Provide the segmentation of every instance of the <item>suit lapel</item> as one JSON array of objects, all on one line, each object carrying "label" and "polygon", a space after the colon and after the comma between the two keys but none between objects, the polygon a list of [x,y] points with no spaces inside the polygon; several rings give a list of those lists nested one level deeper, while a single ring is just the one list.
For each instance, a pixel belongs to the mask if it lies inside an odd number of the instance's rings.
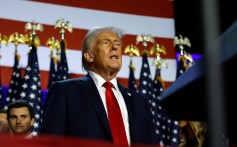
[{"label": "suit lapel", "polygon": [[99,93],[95,84],[91,77],[90,77],[88,73],[85,78],[81,79],[85,82],[79,85],[81,87],[85,94],[88,98],[95,110],[99,117],[103,123],[106,129],[111,136],[111,134],[109,124],[106,113],[104,106]]},{"label": "suit lapel", "polygon": [[123,87],[119,84],[118,85],[118,86],[121,92],[125,102],[127,108],[129,121],[130,132],[131,142],[133,142],[134,135],[137,135],[134,132],[134,130],[139,129],[136,126],[136,115],[134,111],[133,98],[134,98],[132,94],[133,93],[130,93],[127,89]]}]

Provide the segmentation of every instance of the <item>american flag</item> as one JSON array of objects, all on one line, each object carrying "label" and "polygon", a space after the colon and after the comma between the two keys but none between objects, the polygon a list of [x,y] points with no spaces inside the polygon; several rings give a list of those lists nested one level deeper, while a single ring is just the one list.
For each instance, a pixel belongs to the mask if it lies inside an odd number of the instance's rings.
[{"label": "american flag", "polygon": [[195,64],[195,60],[193,60],[192,55],[188,53],[186,54],[188,55],[183,55],[179,54],[177,62],[177,66],[176,79],[186,71],[190,68],[189,67],[193,66]]},{"label": "american flag", "polygon": [[65,40],[61,40],[60,45],[61,49],[60,56],[60,60],[57,65],[57,79],[56,79],[57,81],[66,80],[70,78],[68,70],[69,70],[68,67],[66,52],[66,47]]},{"label": "american flag", "polygon": [[[155,130],[154,130],[157,136],[157,144],[161,146],[178,146],[179,141],[179,137],[177,128],[172,127],[178,125],[178,123],[167,118],[164,111],[160,105],[159,104],[159,97],[161,93],[163,90],[163,86],[161,82],[157,79],[157,75],[154,81],[152,80],[150,72],[149,63],[147,58],[147,54],[144,52],[142,56],[142,68],[141,68],[139,84],[138,89],[139,93],[143,95],[149,100],[151,112],[153,117],[153,121],[155,125]],[[155,74],[159,75],[160,71],[157,71],[159,72]]]},{"label": "american flag", "polygon": [[155,130],[154,130],[157,136],[158,144],[163,144],[163,140],[159,128],[160,130],[160,125],[159,120],[157,116],[159,116],[156,114],[158,114],[157,110],[160,111],[156,108],[158,107],[155,98],[153,90],[152,92],[153,85],[151,84],[153,84],[150,72],[149,63],[148,61],[146,52],[144,52],[142,56],[142,66],[140,74],[140,78],[138,88],[138,92],[144,96],[148,99],[150,105],[150,109],[152,113],[153,119],[154,124],[155,122]]},{"label": "american flag", "polygon": [[160,96],[164,90],[164,82],[161,77],[160,72],[161,68],[157,68],[155,77],[153,83],[154,94],[156,99],[157,107],[158,111],[159,124],[160,122],[159,130],[163,139],[163,141],[164,145],[168,145],[173,147],[178,146],[180,142],[179,133],[179,128],[178,123],[177,121],[170,118],[166,115],[165,111],[160,105]]},{"label": "american flag", "polygon": [[11,103],[18,99],[20,99],[20,94],[21,90],[22,82],[23,81],[21,71],[19,67],[19,64],[20,56],[17,51],[17,49],[15,49],[15,52],[14,56],[15,54],[14,61],[13,72],[12,74],[10,83],[7,96],[6,99],[6,104],[4,108],[7,109],[7,106]]},{"label": "american flag", "polygon": [[28,64],[26,68],[26,70],[23,81],[22,90],[21,95],[20,93],[21,98],[26,100],[29,101],[30,105],[33,107],[35,115],[35,122],[33,126],[32,134],[35,135],[37,135],[40,128],[39,128],[41,124],[42,120],[41,121],[42,111],[41,90],[40,74],[37,54],[37,50],[36,46],[32,43],[30,47],[29,57],[28,60]]},{"label": "american flag", "polygon": [[128,80],[129,78],[128,84],[128,88],[132,90],[137,91],[136,80],[134,74],[135,68],[132,63],[132,59],[130,62],[129,69],[129,76]]},{"label": "american flag", "polygon": [[55,82],[57,77],[56,76],[55,62],[54,58],[55,58],[51,53],[50,58],[50,66],[49,75],[49,79],[47,89],[49,89],[53,83],[54,82]]},{"label": "american flag", "polygon": [[185,64],[183,60],[178,60],[177,63],[177,69],[176,78],[177,78],[181,75],[186,71],[186,67],[183,65]]},{"label": "american flag", "polygon": [[[38,47],[38,56],[41,73],[41,77],[42,89],[46,90],[48,85],[50,62],[50,58],[48,58],[50,51],[48,47],[45,43],[49,37],[53,36],[60,39],[60,35],[55,27],[56,20],[63,18],[71,22],[73,26],[73,33],[67,34],[66,38],[67,48],[67,57],[69,73],[78,77],[85,75],[87,73],[81,69],[81,48],[83,39],[89,28],[96,26],[112,26],[120,28],[124,30],[126,34],[123,39],[123,48],[132,43],[133,43],[137,35],[142,33],[151,34],[158,42],[166,47],[168,54],[162,57],[167,58],[168,68],[161,71],[165,85],[170,85],[176,79],[176,55],[173,44],[173,39],[175,35],[175,28],[173,8],[173,0],[167,0],[133,1],[121,0],[114,3],[109,3],[105,0],[96,3],[92,0],[80,1],[66,0],[2,0],[0,19],[0,32],[4,34],[9,35],[16,31],[21,34],[25,33],[24,29],[25,23],[34,20],[44,25],[44,32],[38,34],[41,43]],[[8,70],[13,64],[13,53],[12,42],[7,46],[2,46],[2,56],[7,58],[2,58],[1,65],[3,70]],[[119,81],[126,86],[128,81],[130,58],[128,54],[123,54],[123,65],[120,72],[118,74]],[[21,44],[18,46],[21,57],[19,66],[24,69],[27,65],[27,60],[28,44]],[[133,66],[137,69],[134,73],[135,79],[139,79],[141,67],[141,57],[133,58]],[[155,67],[150,67],[152,78],[155,74]],[[147,60],[153,61],[154,57],[149,56]],[[10,80],[6,81],[2,84],[8,85]]]}]

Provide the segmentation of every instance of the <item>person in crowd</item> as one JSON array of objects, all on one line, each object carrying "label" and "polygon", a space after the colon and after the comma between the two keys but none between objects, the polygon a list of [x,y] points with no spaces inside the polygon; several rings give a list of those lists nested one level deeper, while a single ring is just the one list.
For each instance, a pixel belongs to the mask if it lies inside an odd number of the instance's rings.
[{"label": "person in crowd", "polygon": [[7,118],[10,128],[12,135],[20,135],[26,138],[30,138],[32,137],[31,130],[32,132],[32,127],[34,123],[35,120],[34,111],[32,107],[27,100],[19,99],[9,104],[7,111]]},{"label": "person in crowd", "polygon": [[[117,74],[120,70],[122,65],[122,38],[125,34],[121,29],[113,27],[96,27],[89,30],[84,39],[82,47],[82,67],[88,72],[84,77],[61,81],[55,82],[49,90],[44,107],[43,121],[40,133],[42,135],[49,135],[66,136],[100,140],[112,142],[116,145],[145,144],[156,144],[154,125],[152,121],[150,108],[149,110],[148,100],[137,93],[128,89],[120,84],[117,79]],[[108,82],[112,83],[112,90],[119,105],[119,112],[122,117],[122,124],[117,121],[114,125],[112,121],[114,118],[120,118],[114,115],[111,109],[115,108],[115,106],[110,107],[107,98],[106,86]],[[118,141],[115,136],[121,132],[125,132],[125,141]],[[120,130],[115,131],[120,125],[119,124],[123,125]]]},{"label": "person in crowd", "polygon": [[180,131],[180,136],[181,142],[179,147],[206,147],[207,145],[206,137],[207,131],[207,126],[206,122],[195,121],[191,121],[181,120],[183,121],[179,121]]},{"label": "person in crowd", "polygon": [[5,133],[3,134],[8,133],[9,133],[9,127],[7,117],[7,111],[5,109],[1,109],[0,112],[0,133]]}]

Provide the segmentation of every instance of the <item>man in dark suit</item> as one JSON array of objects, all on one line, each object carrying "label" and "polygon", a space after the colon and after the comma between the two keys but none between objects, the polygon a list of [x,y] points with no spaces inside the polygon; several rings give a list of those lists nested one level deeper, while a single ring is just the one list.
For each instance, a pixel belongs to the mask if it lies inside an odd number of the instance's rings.
[{"label": "man in dark suit", "polygon": [[72,79],[64,81],[55,82],[49,90],[44,107],[44,111],[43,122],[40,134],[77,137],[89,139],[96,139],[114,142],[115,144],[115,141],[108,116],[108,109],[106,100],[104,83],[109,82],[113,83],[112,90],[119,104],[128,145],[133,144],[144,144],[148,145],[155,144],[154,134],[155,132],[147,99],[135,92],[124,87],[117,82],[116,75],[120,71],[122,64],[122,49],[121,44],[123,32],[120,29],[112,27],[98,27],[90,30],[85,37],[82,49],[82,60],[83,68],[89,73],[85,76],[78,79]]}]

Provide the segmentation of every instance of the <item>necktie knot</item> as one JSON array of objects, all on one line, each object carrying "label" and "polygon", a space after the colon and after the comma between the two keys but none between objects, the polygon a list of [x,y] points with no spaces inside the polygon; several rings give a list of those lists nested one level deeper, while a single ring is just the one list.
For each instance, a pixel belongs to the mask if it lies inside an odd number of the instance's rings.
[{"label": "necktie knot", "polygon": [[113,84],[110,82],[106,82],[102,85],[107,89],[110,88],[110,90]]}]

